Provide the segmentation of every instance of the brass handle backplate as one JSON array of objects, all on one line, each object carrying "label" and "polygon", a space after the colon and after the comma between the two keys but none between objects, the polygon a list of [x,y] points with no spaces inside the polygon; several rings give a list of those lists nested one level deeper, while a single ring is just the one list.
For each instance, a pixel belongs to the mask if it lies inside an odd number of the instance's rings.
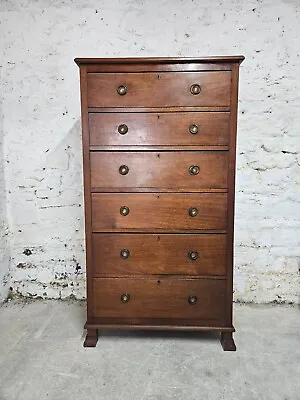
[{"label": "brass handle backplate", "polygon": [[188,303],[192,305],[196,304],[197,300],[198,300],[197,296],[193,295],[189,295],[191,296],[188,296]]},{"label": "brass handle backplate", "polygon": [[130,254],[130,251],[127,249],[122,249],[120,252],[120,257],[124,259],[125,259],[129,258]]},{"label": "brass handle backplate", "polygon": [[189,127],[189,132],[192,134],[197,134],[199,131],[199,126],[196,124],[191,124]]},{"label": "brass handle backplate", "polygon": [[117,89],[117,93],[120,95],[125,95],[127,93],[127,89],[126,85],[120,85]]},{"label": "brass handle backplate", "polygon": [[193,95],[197,95],[200,94],[201,90],[201,86],[198,84],[193,84],[192,86],[191,84],[190,91]]},{"label": "brass handle backplate", "polygon": [[128,126],[125,124],[121,124],[118,126],[118,130],[119,134],[124,135],[128,132]]},{"label": "brass handle backplate", "polygon": [[130,211],[129,207],[125,206],[122,206],[120,209],[120,213],[122,216],[126,216],[128,215]]},{"label": "brass handle backplate", "polygon": [[191,207],[188,212],[191,217],[196,217],[198,214],[198,209],[195,207]]},{"label": "brass handle backplate", "polygon": [[121,296],[121,302],[125,304],[129,302],[130,298],[130,294],[127,293],[123,293]]},{"label": "brass handle backplate", "polygon": [[129,171],[129,167],[126,165],[121,165],[119,168],[119,173],[122,175],[127,175]]},{"label": "brass handle backplate", "polygon": [[198,259],[199,257],[199,253],[196,251],[192,250],[188,252],[188,256],[190,259],[190,260],[194,261]]},{"label": "brass handle backplate", "polygon": [[200,171],[200,167],[196,165],[193,165],[189,167],[189,171],[190,175],[198,175]]}]

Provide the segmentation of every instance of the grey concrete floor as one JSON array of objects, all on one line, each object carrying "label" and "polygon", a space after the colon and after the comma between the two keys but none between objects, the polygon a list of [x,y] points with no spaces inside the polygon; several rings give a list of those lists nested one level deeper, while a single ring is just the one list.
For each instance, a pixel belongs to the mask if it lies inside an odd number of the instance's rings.
[{"label": "grey concrete floor", "polygon": [[262,399],[283,400],[300,400],[300,312],[298,307],[235,305],[235,319],[237,352],[223,352],[215,334],[160,332],[101,332],[97,348],[83,348],[85,311],[85,302],[34,301],[24,302],[15,300],[0,307],[0,400],[7,400],[75,400],[79,399],[98,400],[203,400],[215,399],[242,400]]}]

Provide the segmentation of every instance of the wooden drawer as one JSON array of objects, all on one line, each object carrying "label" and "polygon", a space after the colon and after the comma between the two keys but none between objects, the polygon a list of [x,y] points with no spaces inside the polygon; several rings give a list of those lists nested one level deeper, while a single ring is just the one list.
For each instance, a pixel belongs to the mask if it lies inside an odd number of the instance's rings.
[{"label": "wooden drawer", "polygon": [[[198,194],[149,193],[137,194],[110,194],[104,193],[98,194],[92,193],[92,228],[93,232],[110,231],[146,230],[149,231],[157,229],[162,230],[193,230],[208,229],[225,230],[227,225],[226,219],[227,203],[227,193],[210,194],[212,193]],[[189,212],[196,208],[199,213],[195,216],[190,216]],[[130,212],[125,216],[120,213],[125,210]]]},{"label": "wooden drawer", "polygon": [[223,146],[228,145],[229,119],[230,114],[226,112],[182,112],[180,113],[167,112],[163,113],[89,113],[90,146],[130,146],[135,145],[146,146],[150,145],[157,146],[183,146],[218,145]]},{"label": "wooden drawer", "polygon": [[124,276],[133,274],[150,275],[154,274],[162,275],[166,274],[179,275],[226,275],[226,234],[220,234],[143,234],[139,235],[135,234],[99,234],[92,235],[93,261],[93,276],[106,275]]},{"label": "wooden drawer", "polygon": [[[203,319],[215,323],[219,323],[224,320],[225,303],[226,281],[221,279],[170,279],[166,278],[156,279],[101,278],[93,278],[93,307],[94,317],[105,318],[105,317],[116,318],[121,317],[126,318],[130,317],[135,318],[164,318],[171,319],[182,318],[199,320]],[[188,302],[193,300],[189,296],[197,297],[195,304],[191,304]],[[127,303],[121,302],[128,300],[128,294],[130,299]]]},{"label": "wooden drawer", "polygon": [[207,151],[179,152],[166,152],[91,152],[90,158],[91,164],[91,184],[92,190],[109,191],[120,191],[129,190],[136,191],[140,188],[157,189],[174,189],[180,191],[204,189],[223,189],[227,188],[228,151],[219,151],[211,152]]},{"label": "wooden drawer", "polygon": [[[230,106],[231,71],[214,71],[212,72],[171,72],[123,73],[89,73],[87,78],[88,90],[88,107],[155,107],[184,106],[204,106],[208,107],[221,106]],[[191,93],[191,86],[195,84],[200,85],[201,89],[200,93],[195,95]],[[118,88],[121,86],[126,86],[127,92],[123,95],[118,94]]]}]

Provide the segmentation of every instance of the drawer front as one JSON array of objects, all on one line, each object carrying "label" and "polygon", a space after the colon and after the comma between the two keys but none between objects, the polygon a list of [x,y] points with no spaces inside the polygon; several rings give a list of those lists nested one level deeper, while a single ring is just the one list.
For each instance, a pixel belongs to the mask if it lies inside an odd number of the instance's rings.
[{"label": "drawer front", "polygon": [[184,230],[191,229],[195,230],[206,229],[211,229],[226,230],[227,193],[211,194],[212,193],[199,194],[159,194],[155,193],[139,194],[109,194],[105,193],[99,194],[92,193],[92,228],[94,232],[126,230],[130,229],[151,231],[151,229],[180,230]]},{"label": "drawer front", "polygon": [[155,274],[162,275],[166,274],[179,275],[226,275],[226,234],[158,234],[93,234],[92,244],[93,252],[93,276],[108,275],[122,276],[134,274],[148,275]]},{"label": "drawer front", "polygon": [[225,280],[193,279],[182,280],[180,279],[138,279],[116,278],[93,278],[93,305],[94,317],[149,318],[165,318],[169,319],[184,318],[196,320],[203,320],[219,323],[224,319],[225,301]]},{"label": "drawer front", "polygon": [[[230,106],[231,72],[227,71],[217,72],[176,72],[168,73],[164,72],[132,73],[88,73],[88,107],[158,107],[181,106]],[[192,85],[198,85],[196,88],[199,94],[192,94]]]},{"label": "drawer front", "polygon": [[229,113],[225,112],[193,112],[167,113],[89,113],[90,145],[107,146],[125,146],[136,145],[145,146],[149,145],[166,146],[176,146],[223,145],[228,145],[229,119]]},{"label": "drawer front", "polygon": [[213,188],[223,189],[227,188],[228,151],[222,151],[208,152],[194,151],[192,152],[91,152],[90,158],[91,162],[91,184],[92,190],[118,191],[120,189],[130,189],[135,190],[139,188],[174,189],[184,191],[188,189]]}]

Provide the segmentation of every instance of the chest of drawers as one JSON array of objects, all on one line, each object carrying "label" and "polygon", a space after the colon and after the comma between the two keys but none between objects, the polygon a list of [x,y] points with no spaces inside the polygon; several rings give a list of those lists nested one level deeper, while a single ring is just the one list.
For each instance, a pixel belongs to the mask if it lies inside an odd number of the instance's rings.
[{"label": "chest of drawers", "polygon": [[142,329],[218,331],[224,350],[234,350],[232,315],[234,204],[236,135],[239,65],[245,57],[179,58],[76,59],[80,69],[83,145],[87,280],[87,333],[84,346],[92,347],[97,343],[98,329]]}]

